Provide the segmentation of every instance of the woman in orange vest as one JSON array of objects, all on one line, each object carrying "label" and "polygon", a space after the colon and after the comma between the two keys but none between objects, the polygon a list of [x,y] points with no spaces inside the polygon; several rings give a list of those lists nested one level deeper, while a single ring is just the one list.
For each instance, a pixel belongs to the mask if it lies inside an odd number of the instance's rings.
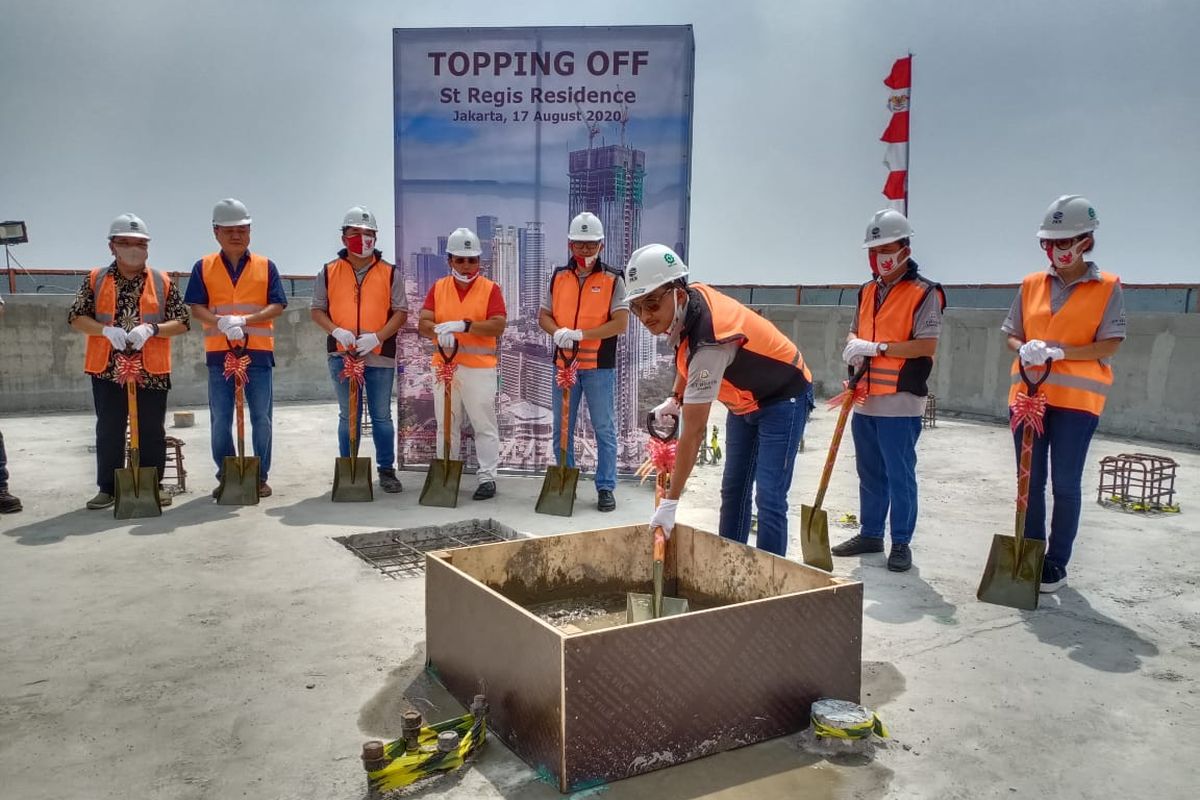
[{"label": "woman in orange vest", "polygon": [[[477,487],[472,499],[483,500],[495,497],[499,454],[499,430],[497,420],[497,345],[506,325],[507,314],[500,287],[480,273],[481,242],[469,228],[457,228],[447,239],[447,257],[450,274],[436,281],[425,299],[419,318],[419,335],[432,339],[448,354],[453,353],[454,372],[452,381],[451,436],[451,459],[459,460],[461,428],[464,414],[471,423],[478,462]],[[434,409],[437,426],[436,457],[443,457],[444,404],[441,400],[441,386],[435,386]],[[432,360],[435,374],[445,362],[436,348]]]},{"label": "woman in orange vest", "polygon": [[[108,245],[114,260],[107,268],[95,268],[85,277],[67,317],[69,325],[87,336],[84,371],[90,375],[97,420],[96,431],[97,495],[85,504],[92,511],[114,505],[114,473],[125,463],[128,395],[118,373],[117,355],[125,353],[141,352],[143,378],[137,389],[141,466],[158,468],[160,476],[165,463],[165,417],[171,370],[170,338],[189,330],[189,313],[174,282],[163,272],[147,267],[149,235],[143,220],[132,214],[121,214],[110,225]],[[171,504],[170,495],[160,494],[162,506]]]},{"label": "woman in orange vest", "polygon": [[[400,272],[375,248],[377,227],[374,215],[360,205],[347,210],[343,218],[342,239],[344,246],[337,258],[324,265],[315,280],[310,317],[326,333],[329,367],[339,405],[338,441],[341,457],[349,457],[349,383],[342,376],[345,352],[352,351],[364,358],[364,378],[365,400],[372,422],[372,433],[380,488],[387,493],[402,492],[402,485],[395,472],[395,430],[391,413],[392,388],[396,373],[396,334],[407,318],[407,300]],[[362,413],[356,415],[361,428]]]},{"label": "woman in orange vest", "polygon": [[631,255],[626,274],[630,310],[653,335],[667,335],[676,348],[676,377],[673,394],[652,411],[661,424],[670,416],[683,421],[669,490],[650,520],[651,527],[661,526],[669,536],[674,524],[676,510],[706,432],[712,402],[718,400],[727,407],[725,468],[722,481],[719,531],[722,536],[745,544],[751,526],[751,495],[758,510],[757,548],[784,557],[788,547],[787,501],[797,449],[807,421],[806,394],[812,378],[796,345],[767,320],[735,300],[703,284],[688,284],[688,267],[669,247],[656,243],[638,249]]},{"label": "woman in orange vest", "polygon": [[860,287],[855,318],[842,356],[846,363],[864,372],[857,386],[867,396],[854,410],[851,428],[855,446],[860,498],[861,533],[832,548],[832,554],[841,557],[883,552],[885,525],[890,519],[891,549],[887,561],[888,570],[902,572],[912,568],[911,543],[919,511],[915,454],[928,394],[927,383],[933,364],[946,299],[941,287],[920,275],[909,244],[913,232],[906,217],[893,208],[877,212],[868,224],[863,243],[875,278]]},{"label": "woman in orange vest", "polygon": [[[1046,212],[1038,236],[1050,262],[1049,269],[1026,275],[1003,326],[1009,348],[1018,353],[1011,369],[1010,408],[1025,389],[1018,367],[1021,362],[1034,381],[1048,368],[1050,373],[1038,391],[1047,401],[1042,433],[1035,438],[1024,534],[1033,539],[1045,539],[1047,460],[1054,501],[1049,540],[1041,580],[1041,592],[1052,592],[1064,586],[1081,510],[1081,481],[1089,444],[1099,421],[1113,377],[1109,361],[1125,338],[1126,319],[1120,280],[1083,257],[1093,249],[1098,219],[1091,203],[1079,195],[1064,195],[1053,202]],[[1023,425],[1014,431],[1018,460]]]}]

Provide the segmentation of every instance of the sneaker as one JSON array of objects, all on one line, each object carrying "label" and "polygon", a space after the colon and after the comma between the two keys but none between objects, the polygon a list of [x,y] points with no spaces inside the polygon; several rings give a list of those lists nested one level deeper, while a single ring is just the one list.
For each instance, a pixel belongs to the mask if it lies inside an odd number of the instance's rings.
[{"label": "sneaker", "polygon": [[87,510],[100,510],[113,506],[115,499],[113,495],[103,492],[98,492],[97,495],[86,503]]},{"label": "sneaker", "polygon": [[173,496],[160,489],[159,500],[159,508],[171,506],[173,503]]},{"label": "sneaker", "polygon": [[0,514],[4,514],[20,512],[23,508],[20,500],[10,494],[6,488],[0,490]]},{"label": "sneaker", "polygon": [[484,500],[493,498],[496,494],[496,485],[494,481],[490,481],[479,484],[473,495],[473,500]]},{"label": "sneaker", "polygon": [[398,478],[393,468],[377,468],[379,484],[382,490],[387,493],[398,493],[402,491],[402,483]]},{"label": "sneaker", "polygon": [[1049,562],[1044,561],[1042,571],[1040,586],[1040,592],[1045,593],[1053,593],[1067,584],[1067,578],[1065,569]]},{"label": "sneaker", "polygon": [[906,543],[893,543],[887,562],[888,571],[901,572],[908,571],[912,565],[912,556],[910,546]]},{"label": "sneaker", "polygon": [[598,492],[597,509],[602,512],[610,512],[616,510],[616,503],[614,495],[611,490],[601,489]]},{"label": "sneaker", "polygon": [[258,486],[258,496],[261,498],[270,497],[272,494],[272,489],[265,481],[261,481]]},{"label": "sneaker", "polygon": [[220,494],[221,488],[219,484],[217,487],[213,489],[211,495],[213,499],[218,499]]},{"label": "sneaker", "polygon": [[882,537],[868,537],[861,535],[855,535],[854,537],[831,548],[832,555],[843,557],[853,556],[868,553],[881,553],[884,549],[884,543]]}]

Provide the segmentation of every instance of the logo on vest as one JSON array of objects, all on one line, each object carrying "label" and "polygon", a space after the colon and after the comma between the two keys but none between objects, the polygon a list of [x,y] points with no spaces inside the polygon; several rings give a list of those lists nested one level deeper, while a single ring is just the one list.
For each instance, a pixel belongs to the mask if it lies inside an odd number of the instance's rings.
[{"label": "logo on vest", "polygon": [[601,291],[601,287],[599,286],[595,286],[591,287],[591,292],[594,293],[600,293]]}]

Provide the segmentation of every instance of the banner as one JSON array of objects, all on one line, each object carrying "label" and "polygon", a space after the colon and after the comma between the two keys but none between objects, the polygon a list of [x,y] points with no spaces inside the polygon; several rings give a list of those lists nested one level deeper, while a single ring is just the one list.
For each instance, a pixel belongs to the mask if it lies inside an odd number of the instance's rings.
[{"label": "banner", "polygon": [[[398,354],[398,459],[400,467],[426,465],[433,457],[437,434],[433,403],[443,401],[430,366],[431,342],[416,335],[416,319],[433,282],[448,274],[446,238],[458,226],[473,229],[482,243],[482,271],[502,289],[509,324],[500,342],[497,397],[502,468],[537,471],[554,461],[551,409],[555,387],[551,338],[538,326],[538,314],[553,271],[568,261],[567,226],[573,215],[589,210],[602,220],[606,236],[600,260],[623,271],[630,254],[642,244],[666,243],[687,259],[694,45],[691,26],[394,29],[395,203],[396,261],[402,268],[410,304],[410,322],[401,333]],[[614,412],[618,435],[618,470],[631,474],[644,457],[644,412],[669,393],[674,371],[671,352],[634,320],[619,339]],[[594,470],[597,451],[585,400],[575,439],[576,462],[585,470]],[[474,458],[469,429],[464,436],[463,460]]]},{"label": "banner", "polygon": [[884,161],[888,174],[882,192],[889,201],[891,207],[907,215],[908,209],[909,118],[910,114],[912,69],[912,53],[895,61],[888,76],[883,82],[889,89],[887,106],[892,115],[880,140],[887,144]]}]

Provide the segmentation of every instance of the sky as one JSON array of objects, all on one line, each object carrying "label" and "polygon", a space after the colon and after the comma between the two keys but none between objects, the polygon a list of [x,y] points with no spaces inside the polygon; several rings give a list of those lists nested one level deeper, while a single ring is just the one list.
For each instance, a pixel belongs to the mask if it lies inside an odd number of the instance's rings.
[{"label": "sky", "polygon": [[914,52],[910,166],[910,212],[914,254],[927,276],[945,283],[1010,283],[1046,263],[1034,236],[1047,205],[1060,194],[1079,193],[1091,199],[1101,221],[1092,258],[1128,283],[1196,282],[1200,275],[1195,236],[1200,185],[1200,4],[1192,0],[996,0],[976,3],[927,0],[619,1],[586,4],[531,0],[516,4],[462,0],[453,3],[301,0],[37,0],[0,0],[0,219],[26,220],[31,241],[11,250],[26,268],[86,268],[107,262],[107,226],[118,213],[136,212],[152,231],[151,264],[181,270],[215,248],[209,220],[213,203],[229,195],[245,201],[254,219],[252,249],[271,257],[285,274],[312,274],[336,252],[342,212],[360,202],[377,212],[384,255],[393,256],[392,29],[411,27],[692,24],[696,45],[689,263],[693,278],[716,283],[858,283],[869,275],[861,238],[872,213],[885,205],[882,132],[889,118],[883,80],[895,58]]}]

